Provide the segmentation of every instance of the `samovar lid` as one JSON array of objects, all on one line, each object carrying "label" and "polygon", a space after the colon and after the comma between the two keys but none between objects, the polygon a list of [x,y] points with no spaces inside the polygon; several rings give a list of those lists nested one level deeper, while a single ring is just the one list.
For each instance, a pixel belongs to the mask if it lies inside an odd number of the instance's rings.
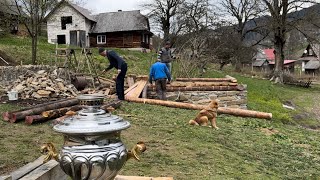
[{"label": "samovar lid", "polygon": [[79,111],[76,115],[68,117],[64,120],[58,124],[53,127],[54,130],[60,133],[66,134],[87,135],[97,135],[110,133],[120,131],[126,129],[130,127],[130,123],[122,118],[118,116],[107,113],[106,111],[99,108],[103,103],[104,96],[100,95],[94,94],[96,95],[82,95],[78,96],[79,101],[83,108],[83,109]]}]

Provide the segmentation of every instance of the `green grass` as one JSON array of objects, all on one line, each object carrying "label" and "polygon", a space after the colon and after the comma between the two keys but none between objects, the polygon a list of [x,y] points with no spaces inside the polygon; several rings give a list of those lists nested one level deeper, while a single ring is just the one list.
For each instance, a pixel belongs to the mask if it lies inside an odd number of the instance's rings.
[{"label": "green grass", "polygon": [[[320,179],[320,140],[319,131],[304,128],[304,127],[319,128],[319,118],[317,114],[320,88],[315,86],[310,89],[301,88],[283,85],[276,85],[266,80],[253,79],[228,71],[217,71],[211,66],[204,75],[204,77],[223,77],[228,74],[237,78],[239,83],[248,84],[248,109],[273,113],[273,120],[265,120],[250,118],[242,118],[224,115],[219,115],[217,123],[221,130],[214,130],[209,128],[188,126],[187,122],[196,115],[197,111],[171,108],[142,104],[124,102],[120,109],[114,112],[132,123],[132,127],[122,132],[122,138],[129,149],[138,141],[145,141],[148,150],[142,155],[140,163],[133,160],[128,161],[120,173],[124,175],[159,176],[172,176],[176,179],[199,179],[203,180],[220,179]],[[62,144],[63,139],[61,135],[53,132],[50,122],[27,126],[22,122],[11,124],[0,120],[0,174],[13,170],[39,157],[40,153],[39,148],[43,142],[52,142],[59,148]],[[150,63],[155,60],[154,54],[146,54],[126,50],[114,49],[127,60],[129,68],[128,73],[137,74],[148,74]],[[26,56],[19,59],[27,62],[28,56],[19,47],[28,47],[19,41],[29,41],[5,37],[5,42],[0,37],[0,48],[10,49],[16,47],[16,51]],[[6,104],[0,104],[0,113],[22,107]],[[51,45],[47,45],[43,38],[41,51],[44,55],[55,48]],[[108,64],[103,57],[95,56],[101,69]],[[296,109],[290,110],[283,108],[282,104],[287,101],[293,103]],[[268,135],[261,131],[261,127],[279,132],[272,135]],[[175,68],[180,64],[174,63]],[[94,49],[94,55],[98,50]]]}]

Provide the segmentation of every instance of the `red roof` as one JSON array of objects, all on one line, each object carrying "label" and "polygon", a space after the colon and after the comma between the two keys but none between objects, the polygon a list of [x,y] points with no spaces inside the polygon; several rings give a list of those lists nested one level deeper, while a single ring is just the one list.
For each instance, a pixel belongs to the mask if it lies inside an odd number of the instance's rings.
[{"label": "red roof", "polygon": [[274,49],[264,49],[263,51],[266,56],[267,60],[271,61],[269,60],[275,60],[275,58]]},{"label": "red roof", "polygon": [[[284,65],[286,65],[294,62],[297,60],[284,60]],[[274,65],[275,63],[275,61],[269,61],[269,65],[270,64]]]}]

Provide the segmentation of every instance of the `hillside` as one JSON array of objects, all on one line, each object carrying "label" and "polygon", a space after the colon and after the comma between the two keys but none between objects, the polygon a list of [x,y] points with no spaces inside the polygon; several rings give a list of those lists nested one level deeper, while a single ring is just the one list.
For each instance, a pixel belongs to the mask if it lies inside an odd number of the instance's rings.
[{"label": "hillside", "polygon": [[[130,121],[132,127],[122,132],[122,137],[128,148],[132,147],[135,143],[141,140],[147,144],[147,150],[142,156],[140,162],[129,161],[122,170],[120,174],[127,175],[154,176],[172,176],[176,179],[199,179],[203,180],[218,179],[262,179],[266,178],[277,179],[320,179],[320,158],[319,113],[320,87],[314,86],[310,89],[281,85],[275,85],[266,80],[250,78],[228,71],[217,71],[212,65],[207,70],[203,77],[222,77],[228,74],[237,78],[239,83],[248,84],[248,109],[273,113],[273,120],[265,120],[249,118],[242,118],[224,115],[219,115],[217,123],[221,130],[213,130],[209,128],[188,126],[187,122],[196,115],[197,111],[171,108],[142,104],[124,102],[120,109],[114,113]],[[53,142],[58,148],[62,146],[63,137],[53,131],[50,122],[27,126],[23,123],[10,124],[0,120],[0,174],[10,171],[35,159],[40,156],[39,147],[43,142]],[[5,51],[7,55],[13,57],[16,62],[25,64],[30,62],[31,56],[30,52],[29,39],[25,39],[9,37],[0,38],[0,50]],[[127,59],[129,69],[128,73],[141,74],[147,74],[151,63],[155,60],[155,55],[116,49],[116,51]],[[47,44],[42,38],[39,48],[39,62],[48,63],[52,60],[55,46]],[[0,104],[0,113],[22,107],[13,104]],[[97,55],[101,70],[106,65],[105,60]],[[294,106],[295,110],[283,108],[283,104]],[[174,62],[174,68],[178,68],[180,63]],[[97,54],[95,49],[93,54]]]}]

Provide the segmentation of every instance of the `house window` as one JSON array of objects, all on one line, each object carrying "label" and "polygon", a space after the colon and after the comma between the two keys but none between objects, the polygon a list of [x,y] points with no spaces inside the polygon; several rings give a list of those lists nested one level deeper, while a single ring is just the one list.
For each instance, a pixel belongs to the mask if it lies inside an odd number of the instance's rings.
[{"label": "house window", "polygon": [[106,44],[106,35],[97,35],[97,44]]},{"label": "house window", "polygon": [[65,17],[61,17],[61,24],[62,30],[65,30],[66,29],[66,25],[68,24],[72,24],[72,16],[63,16]]}]

